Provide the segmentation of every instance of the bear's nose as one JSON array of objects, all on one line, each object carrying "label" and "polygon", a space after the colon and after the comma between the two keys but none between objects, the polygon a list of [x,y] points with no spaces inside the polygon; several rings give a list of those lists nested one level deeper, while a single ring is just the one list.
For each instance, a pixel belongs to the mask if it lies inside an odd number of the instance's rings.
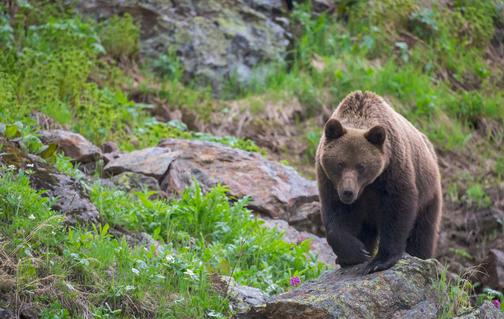
[{"label": "bear's nose", "polygon": [[352,198],[354,193],[353,192],[352,190],[344,190],[343,192],[343,196],[346,198]]}]

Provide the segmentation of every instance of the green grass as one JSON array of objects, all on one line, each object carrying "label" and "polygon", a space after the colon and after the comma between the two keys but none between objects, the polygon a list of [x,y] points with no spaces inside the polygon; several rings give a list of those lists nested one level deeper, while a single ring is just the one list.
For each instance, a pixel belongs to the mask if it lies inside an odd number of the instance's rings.
[{"label": "green grass", "polygon": [[[125,73],[118,68],[115,61],[105,59],[109,57],[124,60],[134,58],[138,50],[139,29],[130,16],[116,17],[99,24],[64,15],[57,18],[49,18],[31,25],[29,20],[24,24],[9,25],[9,20],[3,18],[1,28],[5,33],[4,37],[12,40],[12,45],[0,46],[0,121],[6,123],[21,121],[28,127],[37,130],[36,124],[31,117],[33,111],[43,112],[59,123],[83,135],[98,145],[108,141],[116,141],[124,151],[156,145],[160,139],[172,137],[190,139],[209,140],[249,151],[262,152],[252,141],[229,137],[218,137],[188,131],[185,127],[155,121],[151,114],[150,106],[131,101],[125,92],[121,90],[121,85],[128,82]],[[201,100],[209,100],[208,96],[200,92],[184,88],[177,81],[167,80],[163,85],[161,96],[166,96],[169,104],[202,105]],[[27,36],[18,36],[19,29],[28,29]],[[29,16],[36,7],[19,14]],[[90,81],[91,76],[96,78],[96,82]]]},{"label": "green grass", "polygon": [[[342,4],[339,10],[350,17],[348,22],[326,14],[314,16],[309,3],[297,5],[291,17],[297,23],[298,37],[296,41],[291,65],[271,65],[267,80],[253,81],[245,87],[230,86],[240,95],[251,95],[274,91],[285,91],[297,97],[310,114],[314,115],[319,113],[323,105],[335,106],[345,95],[354,90],[370,90],[388,98],[395,108],[426,133],[438,147],[446,149],[461,149],[470,139],[478,120],[482,118],[494,119],[500,122],[504,121],[504,93],[498,79],[502,77],[502,70],[490,67],[485,58],[484,48],[489,45],[495,27],[492,19],[497,15],[494,6],[488,2],[456,1],[452,10],[435,4],[429,9],[422,6],[420,1],[410,0],[389,0],[385,1],[359,1],[355,4]],[[403,34],[410,34],[416,41],[410,46],[406,41]]]},{"label": "green grass", "polygon": [[450,278],[447,267],[443,265],[439,265],[439,270],[438,277],[433,282],[433,288],[440,294],[441,298],[440,303],[442,307],[439,311],[438,318],[446,319],[454,317],[465,313],[471,309],[471,296],[473,292],[473,286],[470,281],[458,276],[454,278]]},{"label": "green grass", "polygon": [[465,198],[468,204],[479,208],[487,208],[491,206],[492,202],[490,198],[485,191],[484,187],[480,184],[479,183],[475,183],[475,184],[470,185],[466,191],[465,196]]},{"label": "green grass", "polygon": [[[13,168],[2,167],[0,173],[0,207],[1,229],[0,253],[7,258],[1,269],[9,279],[16,282],[16,287],[8,296],[17,302],[34,304],[44,311],[42,317],[58,314],[75,318],[89,313],[98,316],[177,318],[206,318],[209,312],[229,316],[228,300],[211,289],[210,275],[215,273],[232,276],[240,283],[260,288],[269,293],[281,292],[289,286],[289,278],[294,274],[305,280],[315,278],[323,268],[309,252],[309,242],[296,245],[284,242],[279,232],[265,228],[245,207],[246,198],[230,204],[225,188],[218,186],[205,195],[197,185],[185,192],[178,201],[150,200],[149,193],[128,194],[118,190],[105,188],[97,184],[91,187],[91,197],[107,224],[88,227],[65,227],[62,215],[50,209],[51,200],[29,186],[29,171],[16,172]],[[159,244],[129,246],[124,239],[111,236],[108,227],[119,227],[134,232],[148,232]],[[71,169],[64,158],[58,157],[58,167],[70,173]]]}]

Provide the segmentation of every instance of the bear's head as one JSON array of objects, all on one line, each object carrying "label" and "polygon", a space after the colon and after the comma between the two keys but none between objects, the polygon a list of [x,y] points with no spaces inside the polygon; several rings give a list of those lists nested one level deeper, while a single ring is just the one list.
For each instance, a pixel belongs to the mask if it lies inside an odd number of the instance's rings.
[{"label": "bear's head", "polygon": [[383,172],[387,163],[387,159],[384,150],[384,144],[387,137],[386,130],[381,126],[375,126],[367,130],[357,129],[349,127],[345,128],[338,120],[333,118],[326,123],[324,131],[325,141],[321,149],[319,160],[322,168],[326,175],[335,187],[341,202],[345,204],[351,204],[357,200],[362,193],[366,186],[374,182]]}]

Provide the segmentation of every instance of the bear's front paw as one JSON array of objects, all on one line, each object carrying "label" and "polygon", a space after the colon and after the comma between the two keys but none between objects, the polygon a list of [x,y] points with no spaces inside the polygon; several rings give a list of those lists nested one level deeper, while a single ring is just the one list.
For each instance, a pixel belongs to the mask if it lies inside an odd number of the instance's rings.
[{"label": "bear's front paw", "polygon": [[368,251],[364,249],[360,249],[360,251],[356,249],[353,254],[344,256],[345,255],[338,256],[335,261],[335,263],[340,265],[342,267],[347,267],[362,263],[363,263],[369,260],[371,256],[369,252]]},{"label": "bear's front paw", "polygon": [[369,263],[364,269],[363,273],[364,275],[369,274],[376,272],[385,270],[390,268],[397,263],[398,260],[400,259],[401,255],[397,255],[397,256],[390,257],[385,259],[378,256],[377,256],[372,260]]}]

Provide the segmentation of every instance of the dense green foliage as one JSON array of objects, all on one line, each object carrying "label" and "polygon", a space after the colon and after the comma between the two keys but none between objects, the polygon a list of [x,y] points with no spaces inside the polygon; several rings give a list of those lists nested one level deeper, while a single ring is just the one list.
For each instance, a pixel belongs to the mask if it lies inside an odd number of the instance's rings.
[{"label": "dense green foliage", "polygon": [[[7,258],[2,267],[10,280],[17,280],[17,301],[35,303],[53,310],[45,310],[48,318],[66,313],[67,318],[89,313],[99,317],[139,315],[145,317],[174,318],[189,318],[204,317],[211,312],[220,318],[230,313],[226,298],[213,290],[209,282],[211,273],[231,276],[243,284],[259,287],[270,293],[280,292],[289,285],[289,278],[294,274],[306,280],[318,276],[323,267],[313,257],[309,257],[309,241],[300,245],[288,244],[281,240],[282,235],[275,230],[269,230],[245,208],[246,199],[230,204],[224,187],[217,187],[203,195],[197,185],[183,194],[179,201],[149,200],[149,193],[127,194],[119,190],[105,188],[96,183],[91,190],[91,198],[108,224],[93,226],[92,230],[81,227],[63,227],[63,216],[50,209],[50,201],[29,186],[29,170],[16,173],[14,168],[3,168],[0,172],[0,217],[2,221],[0,253]],[[108,227],[119,227],[135,232],[147,232],[158,242],[131,247],[123,238],[110,236]],[[72,169],[64,158],[59,157],[57,166],[69,173]]]},{"label": "dense green foliage", "polygon": [[[37,125],[32,118],[35,111],[43,112],[59,124],[64,125],[85,136],[98,145],[108,140],[117,141],[123,149],[130,150],[134,148],[156,145],[161,138],[175,137],[179,138],[208,140],[251,151],[261,151],[252,141],[229,137],[217,137],[188,131],[184,124],[156,122],[149,110],[154,106],[132,102],[121,89],[121,85],[128,81],[126,76],[114,60],[108,60],[104,57],[124,59],[133,57],[138,51],[139,30],[130,16],[116,17],[100,24],[90,21],[84,21],[62,12],[55,17],[47,18],[39,17],[34,21],[26,18],[32,16],[37,8],[29,6],[17,13],[18,20],[23,21],[11,26],[6,16],[2,16],[0,23],[1,35],[6,41],[0,43],[0,121],[9,123],[20,121],[33,126]],[[185,102],[187,94],[181,91],[181,102]],[[21,33],[26,29],[26,34]]]}]

